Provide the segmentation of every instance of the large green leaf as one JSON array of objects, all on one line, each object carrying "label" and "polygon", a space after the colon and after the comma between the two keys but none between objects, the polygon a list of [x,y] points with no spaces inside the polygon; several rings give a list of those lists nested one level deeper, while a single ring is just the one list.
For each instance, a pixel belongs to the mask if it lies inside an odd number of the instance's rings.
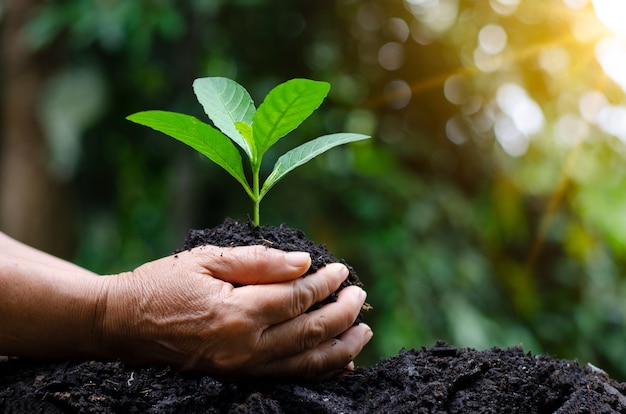
[{"label": "large green leaf", "polygon": [[188,145],[207,157],[230,173],[244,188],[251,197],[253,195],[245,176],[240,152],[226,136],[211,126],[191,116],[173,112],[155,110],[135,113],[126,118],[131,121],[146,126],[170,136]]},{"label": "large green leaf", "polygon": [[283,155],[277,160],[271,173],[266,180],[261,191],[261,198],[283,177],[292,170],[305,163],[320,154],[336,146],[347,143],[371,138],[366,135],[351,133],[337,133],[319,137],[313,140],[303,144],[289,151]]},{"label": "large green leaf", "polygon": [[296,128],[320,106],[330,89],[329,83],[302,79],[292,79],[277,86],[270,91],[254,115],[252,126],[254,139],[259,157],[262,157],[266,150],[281,138]]},{"label": "large green leaf", "polygon": [[256,109],[252,99],[246,89],[231,79],[219,77],[197,78],[192,85],[197,98],[203,107],[205,112],[214,124],[218,128],[240,146],[246,153],[251,160],[255,155],[255,148],[247,141],[243,138],[235,125],[238,122],[244,122],[251,125]]}]

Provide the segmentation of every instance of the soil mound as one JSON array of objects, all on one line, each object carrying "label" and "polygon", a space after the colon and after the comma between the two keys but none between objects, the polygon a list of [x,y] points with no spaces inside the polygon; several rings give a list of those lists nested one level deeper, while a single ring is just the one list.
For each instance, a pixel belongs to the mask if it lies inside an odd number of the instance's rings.
[{"label": "soil mound", "polygon": [[207,375],[174,372],[166,368],[148,367],[131,367],[119,362],[46,362],[11,359],[0,363],[0,413],[9,413],[270,413],[569,413],[626,413],[626,385],[612,380],[602,371],[590,365],[582,367],[575,361],[554,359],[547,356],[533,356],[518,347],[480,351],[453,347],[439,341],[434,347],[403,351],[371,367],[359,368],[349,375],[315,383],[257,380],[246,382],[226,382]]}]

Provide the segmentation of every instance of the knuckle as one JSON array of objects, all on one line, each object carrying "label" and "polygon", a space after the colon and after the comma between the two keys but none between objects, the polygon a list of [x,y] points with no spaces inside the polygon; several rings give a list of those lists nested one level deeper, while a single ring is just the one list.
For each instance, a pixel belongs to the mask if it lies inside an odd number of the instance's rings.
[{"label": "knuckle", "polygon": [[[204,345],[204,350],[203,354],[205,362],[211,372],[222,374],[228,374],[236,372],[244,372],[254,365],[255,360],[259,360],[259,353],[256,344],[257,339],[254,335],[250,335],[250,326],[237,318],[230,318],[215,329],[218,333],[227,331],[231,333],[229,337],[224,337],[217,344],[213,342],[211,347]],[[238,338],[235,344],[234,338]]]},{"label": "knuckle", "polygon": [[299,279],[291,283],[292,287],[292,315],[300,315],[304,313],[314,302],[315,295],[314,290],[308,283],[302,283],[307,279]]},{"label": "knuckle", "polygon": [[321,353],[312,353],[310,356],[302,361],[299,371],[301,376],[306,379],[310,379],[315,378],[319,374],[327,370],[328,363],[328,359],[325,354]]},{"label": "knuckle", "polygon": [[327,339],[327,332],[324,321],[324,316],[318,317],[308,317],[304,322],[304,326],[301,342],[304,349],[311,349],[316,347],[325,340]]},{"label": "knuckle", "polygon": [[243,352],[234,353],[225,349],[224,351],[216,354],[210,359],[210,371],[222,374],[226,374],[241,371],[250,364],[252,359],[251,355]]}]

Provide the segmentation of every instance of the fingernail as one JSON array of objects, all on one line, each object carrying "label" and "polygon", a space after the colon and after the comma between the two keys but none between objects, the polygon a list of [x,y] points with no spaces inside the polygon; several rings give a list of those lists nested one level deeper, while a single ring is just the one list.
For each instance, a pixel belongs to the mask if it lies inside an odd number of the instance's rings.
[{"label": "fingernail", "polygon": [[365,290],[361,289],[360,295],[360,299],[362,303],[364,303],[367,297],[367,294]]},{"label": "fingernail", "polygon": [[348,277],[349,273],[349,272],[348,268],[344,265],[339,263],[333,263],[327,266],[332,266],[337,269],[336,270],[339,275],[345,278]]},{"label": "fingernail", "polygon": [[310,264],[310,257],[309,253],[303,252],[289,252],[285,254],[285,259],[287,263],[291,266],[296,267],[301,267],[306,266]]},{"label": "fingernail", "polygon": [[360,323],[360,325],[365,327],[366,328],[364,332],[364,337],[368,342],[373,336],[373,332],[371,328],[366,324],[364,323]]}]

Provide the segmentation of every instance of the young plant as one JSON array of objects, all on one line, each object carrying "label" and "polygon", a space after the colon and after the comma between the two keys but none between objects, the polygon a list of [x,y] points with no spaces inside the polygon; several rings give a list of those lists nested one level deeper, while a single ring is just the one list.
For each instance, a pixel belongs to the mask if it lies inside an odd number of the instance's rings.
[{"label": "young plant", "polygon": [[[270,189],[289,172],[329,149],[342,144],[370,138],[366,135],[350,133],[338,133],[322,136],[298,146],[278,158],[270,174],[266,177],[261,186],[260,171],[264,155],[272,145],[295,129],[319,107],[331,88],[328,83],[304,79],[293,79],[279,85],[271,90],[257,110],[247,90],[233,80],[220,77],[209,77],[194,80],[193,87],[196,97],[217,129],[189,115],[159,110],[139,112],[127,117],[130,121],[147,126],[166,134],[190,146],[229,172],[242,186],[253,202],[253,221],[257,227],[260,222],[260,202]],[[239,146],[249,161],[252,181],[251,186],[245,174],[240,150],[233,143]]]}]

